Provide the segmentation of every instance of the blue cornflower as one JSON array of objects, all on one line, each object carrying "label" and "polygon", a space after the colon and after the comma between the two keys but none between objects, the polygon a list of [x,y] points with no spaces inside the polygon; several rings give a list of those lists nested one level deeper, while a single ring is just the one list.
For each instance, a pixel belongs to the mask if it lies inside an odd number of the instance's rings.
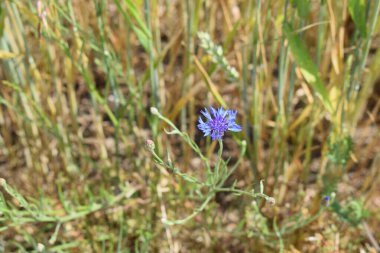
[{"label": "blue cornflower", "polygon": [[204,133],[204,137],[210,135],[213,140],[221,140],[224,134],[227,130],[235,132],[239,132],[243,129],[235,122],[236,118],[237,111],[233,110],[226,110],[222,107],[215,109],[211,105],[210,108],[211,115],[206,108],[201,112],[208,122],[204,122],[200,115],[199,120],[198,128]]},{"label": "blue cornflower", "polygon": [[324,204],[328,206],[330,203],[331,197],[329,196],[324,196],[323,201],[324,199]]}]

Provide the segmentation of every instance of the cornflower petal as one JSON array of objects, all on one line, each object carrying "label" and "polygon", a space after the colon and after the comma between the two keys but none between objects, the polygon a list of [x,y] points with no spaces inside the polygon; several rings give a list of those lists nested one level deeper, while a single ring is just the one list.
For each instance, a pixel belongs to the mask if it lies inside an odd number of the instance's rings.
[{"label": "cornflower petal", "polygon": [[201,112],[208,120],[212,120],[211,116],[207,109],[205,107],[203,112],[202,110]]},{"label": "cornflower petal", "polygon": [[237,111],[233,110],[226,110],[222,107],[217,109],[210,106],[210,112],[205,108],[201,113],[207,120],[205,123],[200,115],[198,122],[198,127],[204,134],[204,136],[210,136],[214,140],[221,140],[227,130],[234,132],[238,132],[243,129],[235,122],[237,113]]},{"label": "cornflower petal", "polygon": [[230,110],[224,110],[223,106],[222,108],[221,106],[218,110],[218,112],[217,112],[219,116],[224,117],[226,116],[226,113]]},{"label": "cornflower petal", "polygon": [[213,117],[217,117],[217,110],[215,109],[211,106],[210,107],[210,111]]},{"label": "cornflower petal", "polygon": [[242,130],[241,126],[237,125],[239,124],[233,123],[230,125],[229,124],[228,130],[234,132],[240,132]]},{"label": "cornflower petal", "polygon": [[229,110],[227,111],[229,118],[230,121],[235,121],[236,119],[237,111],[235,110]]},{"label": "cornflower petal", "polygon": [[205,136],[209,134],[211,130],[211,129],[208,124],[205,123],[201,118],[200,116],[198,122],[199,122],[198,127],[201,130],[205,133]]}]

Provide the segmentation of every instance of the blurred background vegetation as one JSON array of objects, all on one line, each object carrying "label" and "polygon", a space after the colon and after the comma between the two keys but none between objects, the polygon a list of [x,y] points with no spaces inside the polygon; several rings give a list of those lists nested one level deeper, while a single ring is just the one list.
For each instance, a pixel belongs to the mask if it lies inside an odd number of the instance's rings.
[{"label": "blurred background vegetation", "polygon": [[[378,252],[380,237],[380,113],[379,0],[120,0],[44,0],[3,0],[0,7],[0,252]],[[275,205],[227,193],[218,193],[205,210],[184,225],[164,226],[161,219],[185,217],[200,205],[200,201],[192,185],[154,165],[151,155],[144,147],[147,139],[154,140],[156,151],[164,157],[168,154],[181,171],[200,178],[206,177],[198,157],[175,136],[168,137],[163,130],[169,127],[150,115],[149,107],[154,106],[199,145],[210,162],[215,162],[217,144],[202,136],[196,125],[200,110],[211,105],[238,110],[238,123],[244,127],[242,133],[225,136],[223,157],[236,161],[239,155],[239,142],[247,140],[247,153],[239,167],[225,184],[244,189],[258,189],[260,180],[264,180],[265,193],[277,200]]]}]

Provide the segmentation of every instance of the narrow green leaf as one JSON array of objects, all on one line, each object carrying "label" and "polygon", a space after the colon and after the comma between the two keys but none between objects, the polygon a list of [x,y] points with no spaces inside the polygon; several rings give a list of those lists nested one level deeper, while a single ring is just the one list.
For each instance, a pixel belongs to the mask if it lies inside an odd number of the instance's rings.
[{"label": "narrow green leaf", "polygon": [[150,49],[149,48],[149,36],[146,35],[143,31],[144,30],[142,30],[137,27],[132,27],[132,28],[141,44],[148,53]]},{"label": "narrow green leaf", "polygon": [[0,186],[10,195],[18,201],[21,206],[28,210],[30,210],[30,207],[28,203],[22,195],[18,193],[15,189],[8,185],[5,179],[1,178],[0,179]]},{"label": "narrow green leaf", "polygon": [[137,7],[134,1],[129,0],[125,0],[125,2],[127,6],[127,8],[131,14],[138,24],[142,31],[143,32],[144,32],[146,36],[150,36],[150,33],[148,28],[145,23],[143,18],[140,15]]},{"label": "narrow green leaf", "polygon": [[363,0],[349,0],[349,12],[354,22],[356,27],[359,31],[362,36],[365,37],[367,33],[366,28],[366,12],[365,1]]},{"label": "narrow green leaf", "polygon": [[0,191],[0,212],[3,212],[8,209],[7,206],[6,202],[2,193]]},{"label": "narrow green leaf", "polygon": [[295,6],[297,10],[298,14],[301,18],[306,18],[310,13],[310,5],[311,1],[309,0],[294,0],[293,3]]},{"label": "narrow green leaf", "polygon": [[[124,10],[118,0],[114,0],[114,4],[115,3],[118,10],[136,35],[139,41],[146,51],[149,52],[150,48],[149,47],[149,40],[151,39],[151,35],[149,30],[138,12],[137,8],[134,3],[128,0],[125,0],[126,5],[128,10]],[[131,16],[136,21],[138,25],[135,25],[132,21]]]},{"label": "narrow green leaf", "polygon": [[3,1],[0,5],[0,37],[2,37],[4,31],[5,17],[5,9],[3,5],[4,5],[4,3]]},{"label": "narrow green leaf", "polygon": [[332,105],[328,95],[328,91],[325,87],[325,85],[319,76],[317,68],[311,58],[308,51],[303,43],[299,37],[293,30],[289,23],[285,23],[283,29],[283,31],[288,41],[289,46],[294,58],[294,59],[306,81],[311,85],[314,90],[316,94],[320,99],[328,112],[332,113],[333,111]]}]

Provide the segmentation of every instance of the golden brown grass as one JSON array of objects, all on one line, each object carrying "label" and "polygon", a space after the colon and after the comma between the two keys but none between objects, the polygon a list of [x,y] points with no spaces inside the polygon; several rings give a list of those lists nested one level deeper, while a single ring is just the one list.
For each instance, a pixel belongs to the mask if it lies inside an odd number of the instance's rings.
[{"label": "golden brown grass", "polygon": [[[5,0],[1,5],[0,21],[4,23],[0,42],[1,76],[0,97],[0,177],[6,179],[1,188],[0,217],[0,251],[37,251],[44,247],[47,252],[356,252],[376,252],[380,235],[380,171],[380,113],[380,61],[377,12],[378,0],[365,1],[365,6],[354,6],[355,13],[349,8],[353,1],[243,1],[233,0],[201,1],[127,0],[61,1],[57,0],[41,1],[47,9],[47,28],[38,16],[35,1],[21,0],[17,1]],[[199,111],[211,105],[238,109],[238,120],[244,129],[241,134],[225,136],[223,157],[237,161],[240,141],[247,140],[248,150],[244,160],[226,186],[234,184],[241,189],[257,188],[260,180],[264,180],[265,193],[277,199],[274,206],[245,197],[218,193],[205,210],[183,226],[163,226],[161,218],[179,219],[191,213],[201,202],[192,185],[155,166],[149,152],[144,149],[146,139],[155,140],[157,152],[164,157],[169,154],[182,171],[203,179],[205,174],[198,157],[176,137],[168,137],[163,130],[169,128],[150,115],[149,108],[155,106],[202,147],[203,154],[213,163],[216,158],[216,144],[203,137],[196,127]],[[233,79],[202,49],[197,34],[200,30],[209,33],[214,43],[220,45],[229,64],[237,69],[240,78]],[[329,207],[325,208],[324,195],[336,195]],[[314,74],[303,61],[309,57],[317,70]],[[360,27],[360,13],[364,13],[365,35]],[[286,21],[293,27],[288,34],[282,27]],[[296,52],[302,43],[309,55]],[[319,88],[316,77],[320,78],[325,94]],[[352,139],[352,149],[344,146]],[[21,196],[26,199],[28,205],[23,205]]]}]

